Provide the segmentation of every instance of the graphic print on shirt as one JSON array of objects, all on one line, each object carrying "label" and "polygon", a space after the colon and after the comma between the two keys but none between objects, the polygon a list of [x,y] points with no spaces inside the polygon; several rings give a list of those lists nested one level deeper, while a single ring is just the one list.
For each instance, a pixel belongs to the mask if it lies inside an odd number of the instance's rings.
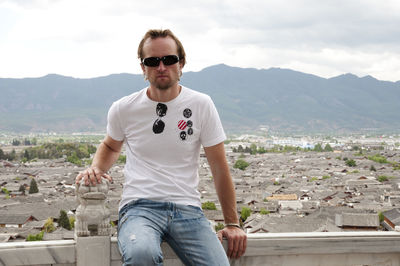
[{"label": "graphic print on shirt", "polygon": [[[193,122],[190,120],[184,121],[186,120],[179,120],[178,123],[178,127],[181,131],[179,135],[182,141],[184,141],[188,138],[187,137],[193,134],[193,130],[192,125],[193,127]],[[189,118],[192,116],[192,112],[191,109],[187,108],[183,110],[183,116],[188,119]],[[185,130],[187,127],[187,133]]]},{"label": "graphic print on shirt", "polygon": [[162,103],[158,103],[156,107],[156,113],[158,117],[154,123],[153,126],[153,131],[155,134],[159,134],[162,133],[165,127],[165,123],[161,120],[162,117],[166,115],[167,111],[167,105],[166,105]]}]

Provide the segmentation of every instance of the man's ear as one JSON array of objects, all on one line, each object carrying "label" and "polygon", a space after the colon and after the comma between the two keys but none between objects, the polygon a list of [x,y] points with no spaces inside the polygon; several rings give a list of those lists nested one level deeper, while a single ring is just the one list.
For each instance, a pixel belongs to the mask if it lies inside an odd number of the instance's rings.
[{"label": "man's ear", "polygon": [[141,64],[140,62],[140,65],[142,69],[144,76],[145,74],[145,67],[142,62]]}]

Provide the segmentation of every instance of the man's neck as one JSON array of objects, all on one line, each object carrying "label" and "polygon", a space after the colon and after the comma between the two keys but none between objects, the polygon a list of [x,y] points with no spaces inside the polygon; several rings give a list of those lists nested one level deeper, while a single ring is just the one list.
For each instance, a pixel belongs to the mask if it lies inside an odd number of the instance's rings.
[{"label": "man's neck", "polygon": [[168,102],[174,99],[178,96],[181,91],[182,87],[178,84],[176,84],[176,85],[167,89],[163,90],[153,87],[152,88],[151,84],[147,90],[147,96],[152,100],[158,102]]}]

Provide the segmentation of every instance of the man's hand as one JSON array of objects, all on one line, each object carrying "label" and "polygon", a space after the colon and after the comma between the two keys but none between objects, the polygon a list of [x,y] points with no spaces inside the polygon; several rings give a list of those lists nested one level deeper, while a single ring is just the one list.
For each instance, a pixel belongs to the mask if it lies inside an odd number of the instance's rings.
[{"label": "man's hand", "polygon": [[228,240],[228,246],[227,255],[229,258],[233,258],[237,259],[239,258],[245,253],[247,245],[247,236],[245,232],[241,229],[236,227],[230,226],[228,226],[221,230],[217,233],[219,239],[222,243],[223,236],[224,237]]},{"label": "man's hand", "polygon": [[111,176],[105,173],[100,169],[97,167],[90,167],[85,170],[81,171],[76,177],[76,184],[81,183],[79,182],[83,179],[85,183],[86,187],[87,186],[91,183],[94,186],[101,183],[101,178],[103,177],[107,179],[111,182],[112,182],[112,180]]}]

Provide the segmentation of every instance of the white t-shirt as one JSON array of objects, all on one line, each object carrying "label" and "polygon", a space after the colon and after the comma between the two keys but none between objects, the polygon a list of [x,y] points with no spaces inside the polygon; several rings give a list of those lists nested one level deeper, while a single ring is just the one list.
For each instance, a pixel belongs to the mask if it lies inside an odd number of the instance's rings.
[{"label": "white t-shirt", "polygon": [[220,143],[226,139],[217,111],[210,97],[206,95],[182,86],[180,94],[174,99],[168,102],[161,103],[153,101],[146,94],[147,88],[120,99],[112,104],[108,114],[107,134],[115,140],[120,141],[124,140],[126,145],[127,160],[124,170],[125,179],[120,208],[129,202],[140,198],[144,198],[157,201],[167,201],[187,205],[201,206],[200,199],[200,194],[197,189],[199,181],[198,172],[198,163],[201,144],[206,148]]}]

